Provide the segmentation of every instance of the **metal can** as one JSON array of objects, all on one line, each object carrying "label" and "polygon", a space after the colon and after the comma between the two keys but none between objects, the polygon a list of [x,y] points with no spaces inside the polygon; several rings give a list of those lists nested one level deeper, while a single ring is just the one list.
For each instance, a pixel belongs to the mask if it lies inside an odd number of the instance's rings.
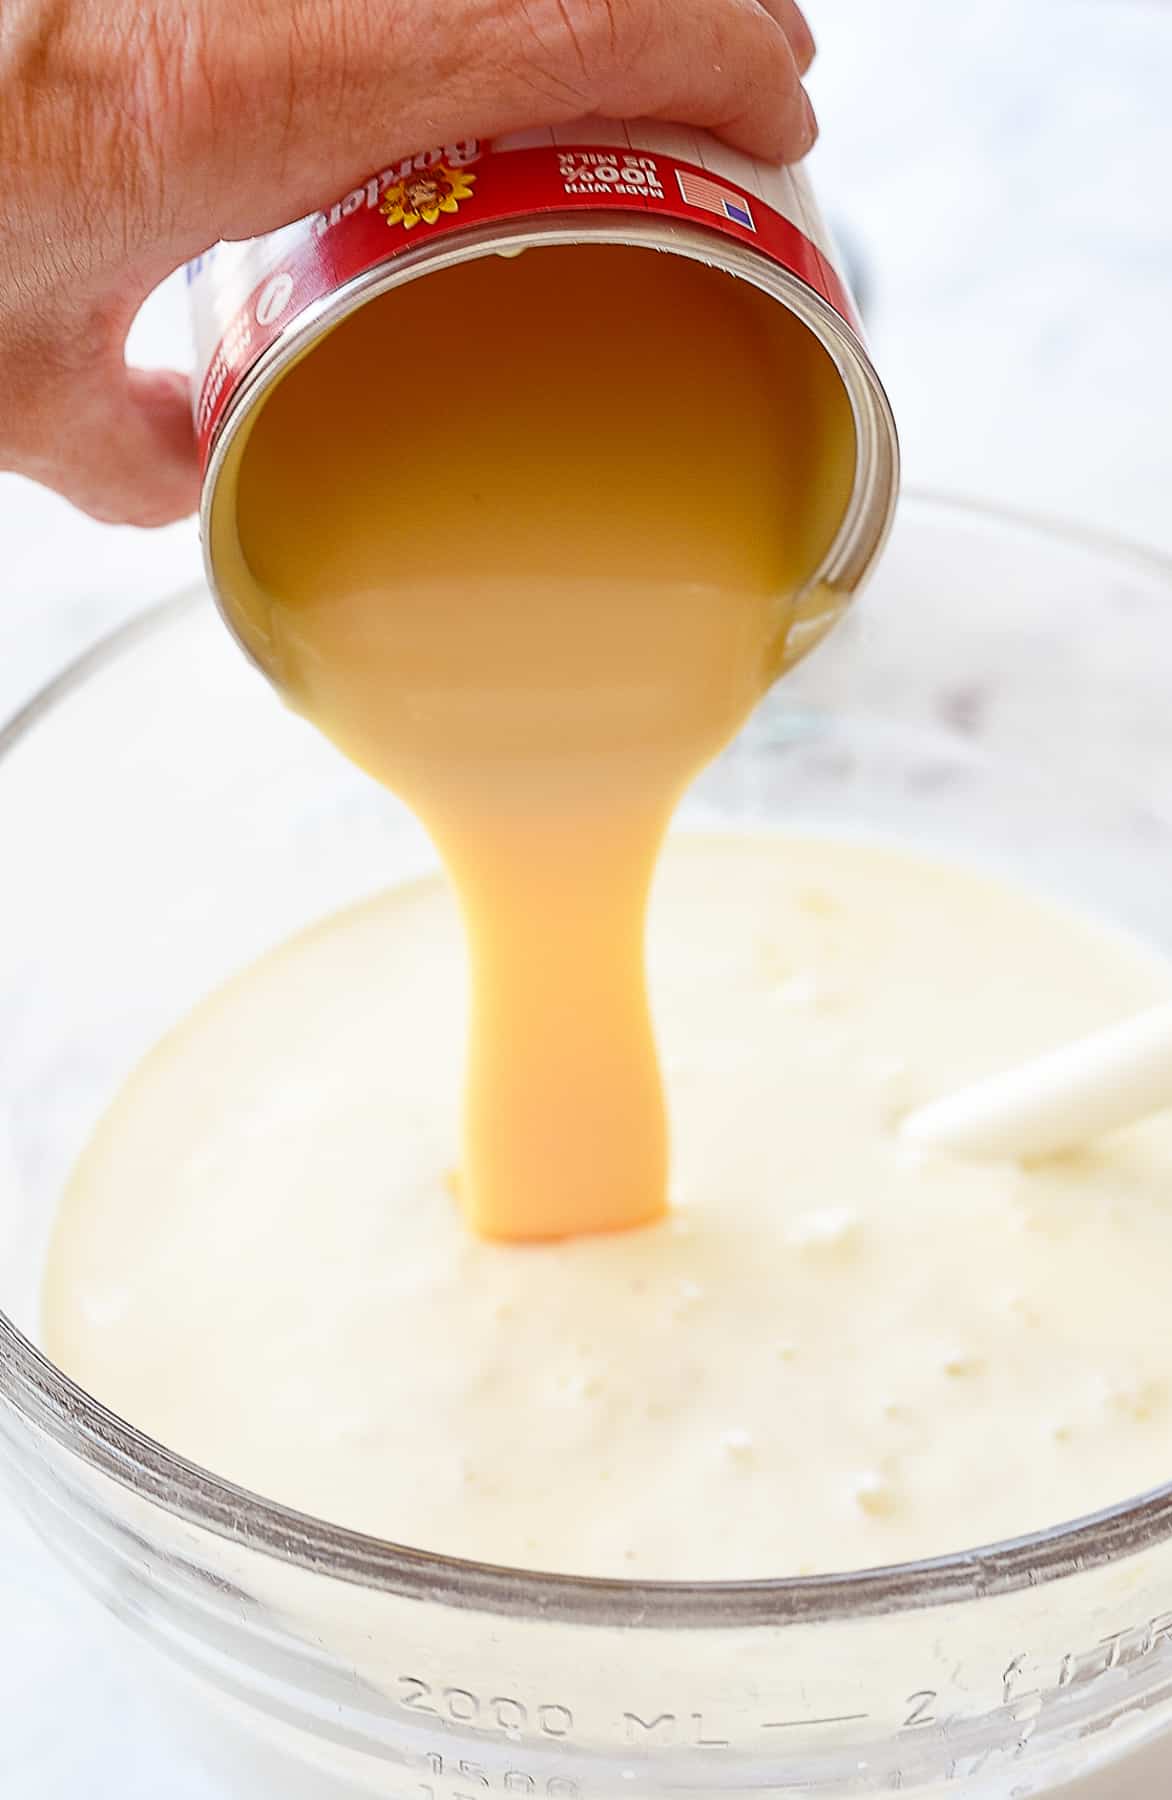
[{"label": "metal can", "polygon": [[401,284],[469,259],[547,244],[604,243],[645,247],[710,264],[756,286],[800,318],[829,354],[850,402],[857,442],[852,493],[841,526],[810,588],[838,600],[806,621],[812,644],[862,582],[879,553],[891,521],[898,485],[898,444],[890,406],[864,343],[855,304],[804,170],[760,164],[699,130],[647,121],[624,124],[593,119],[486,140],[471,138],[426,150],[378,172],[320,211],[259,239],[220,243],[188,266],[188,281],[196,347],[195,420],[203,477],[201,528],[210,583],[234,631],[213,549],[233,444],[287,370],[355,309]]}]

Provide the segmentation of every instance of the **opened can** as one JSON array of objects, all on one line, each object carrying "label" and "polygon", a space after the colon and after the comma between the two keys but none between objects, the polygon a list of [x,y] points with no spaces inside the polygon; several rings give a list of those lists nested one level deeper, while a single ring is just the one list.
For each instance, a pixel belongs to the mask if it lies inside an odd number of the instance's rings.
[{"label": "opened can", "polygon": [[817,605],[803,625],[815,643],[873,566],[891,522],[898,484],[898,448],[891,408],[865,346],[849,287],[804,171],[761,164],[698,130],[646,121],[628,124],[591,120],[484,140],[466,138],[395,162],[310,216],[257,239],[220,243],[189,265],[188,279],[197,354],[195,420],[203,477],[201,521],[209,579],[223,605],[214,521],[230,502],[231,447],[288,369],[353,311],[399,285],[470,259],[543,245],[598,243],[645,247],[711,265],[754,285],[798,317],[827,351],[849,400],[855,433],[854,475],[849,505],[821,568],[812,573],[811,590],[835,600]]}]

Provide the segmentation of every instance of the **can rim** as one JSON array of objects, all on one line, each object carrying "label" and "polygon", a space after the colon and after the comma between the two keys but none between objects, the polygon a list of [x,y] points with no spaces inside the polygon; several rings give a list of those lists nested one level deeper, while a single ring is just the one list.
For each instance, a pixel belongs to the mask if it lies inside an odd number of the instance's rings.
[{"label": "can rim", "polygon": [[[26,1424],[74,1460],[194,1528],[285,1563],[353,1585],[452,1608],[511,1617],[648,1630],[723,1630],[823,1625],[903,1613],[919,1613],[1041,1588],[1172,1542],[1172,1482],[1046,1530],[943,1556],[859,1571],[747,1581],[626,1581],[551,1574],[461,1560],[400,1546],[293,1511],[216,1476],[166,1448],[115,1415],[58,1368],[0,1310],[0,1396]],[[11,751],[85,680],[205,600],[203,589],[191,589],[162,601],[85,652],[0,729],[0,756]],[[1140,567],[1172,589],[1172,558],[1150,548],[1076,525],[940,494],[916,493],[908,498],[915,509],[953,513],[1043,537],[1057,537]],[[83,1477],[70,1481],[77,1494]]]},{"label": "can rim", "polygon": [[744,280],[789,308],[812,332],[836,368],[851,407],[857,449],[850,501],[829,548],[802,593],[828,582],[856,594],[879,557],[893,524],[900,479],[899,439],[890,400],[860,337],[850,324],[804,280],[769,257],[714,230],[637,213],[545,213],[523,221],[479,225],[418,246],[363,271],[300,310],[292,324],[243,374],[215,431],[202,486],[200,532],[206,580],[227,627],[251,661],[266,672],[251,646],[245,641],[221,593],[213,560],[213,526],[223,494],[222,474],[239,437],[255,424],[256,407],[249,403],[262,397],[331,331],[365,304],[422,276],[471,261],[532,248],[592,243],[650,250],[682,256]]}]

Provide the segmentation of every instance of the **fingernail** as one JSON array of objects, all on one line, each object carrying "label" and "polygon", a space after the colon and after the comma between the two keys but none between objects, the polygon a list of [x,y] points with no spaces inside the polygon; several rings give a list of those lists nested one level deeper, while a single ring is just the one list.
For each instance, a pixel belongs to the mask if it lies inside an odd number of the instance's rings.
[{"label": "fingernail", "polygon": [[819,127],[817,117],[813,105],[807,92],[803,89],[803,115],[802,154],[807,153],[813,146],[819,136]]}]

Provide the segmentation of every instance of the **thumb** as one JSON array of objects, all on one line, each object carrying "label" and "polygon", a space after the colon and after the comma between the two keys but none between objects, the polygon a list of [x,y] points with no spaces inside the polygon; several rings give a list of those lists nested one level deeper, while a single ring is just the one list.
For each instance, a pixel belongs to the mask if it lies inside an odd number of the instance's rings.
[{"label": "thumb", "polygon": [[60,411],[61,448],[41,477],[83,510],[105,522],[157,527],[191,514],[199,503],[199,476],[188,378],[176,371],[148,371],[126,366],[120,355],[115,362],[97,366],[82,376]]},{"label": "thumb", "polygon": [[148,283],[143,281],[84,303],[62,293],[56,306],[37,308],[20,333],[16,321],[9,321],[10,363],[20,387],[10,416],[20,423],[19,441],[4,449],[5,465],[53,489],[100,521],[148,526],[163,525],[193,512],[198,504],[199,475],[188,377],[174,371],[148,371],[126,365],[126,335]]}]

